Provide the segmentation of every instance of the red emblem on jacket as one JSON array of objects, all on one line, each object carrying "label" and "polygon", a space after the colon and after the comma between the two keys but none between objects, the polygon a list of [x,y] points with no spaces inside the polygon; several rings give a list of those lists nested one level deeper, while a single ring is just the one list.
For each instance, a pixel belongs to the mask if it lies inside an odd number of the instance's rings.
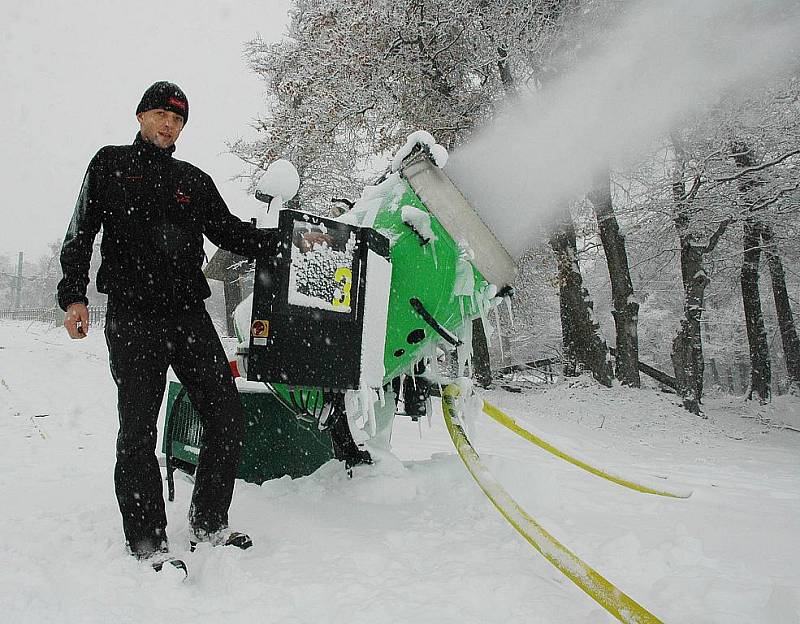
[{"label": "red emblem on jacket", "polygon": [[185,205],[190,203],[190,196],[184,193],[178,188],[175,195],[176,199],[180,204]]}]

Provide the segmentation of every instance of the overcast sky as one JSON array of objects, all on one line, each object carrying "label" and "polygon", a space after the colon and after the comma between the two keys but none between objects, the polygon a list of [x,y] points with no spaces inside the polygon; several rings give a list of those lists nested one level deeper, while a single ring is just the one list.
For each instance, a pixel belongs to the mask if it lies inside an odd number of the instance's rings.
[{"label": "overcast sky", "polygon": [[251,204],[242,183],[227,180],[243,168],[239,160],[225,152],[225,140],[254,134],[248,124],[264,110],[264,83],[244,65],[243,44],[259,35],[269,41],[279,40],[286,28],[288,0],[124,1],[0,0],[0,145],[0,255],[23,251],[30,261],[47,250],[47,242],[63,238],[88,161],[102,145],[130,143],[139,127],[134,112],[144,90],[156,80],[171,80],[183,88],[190,103],[190,119],[178,143],[176,157],[194,163],[213,177],[233,212],[248,217]]}]

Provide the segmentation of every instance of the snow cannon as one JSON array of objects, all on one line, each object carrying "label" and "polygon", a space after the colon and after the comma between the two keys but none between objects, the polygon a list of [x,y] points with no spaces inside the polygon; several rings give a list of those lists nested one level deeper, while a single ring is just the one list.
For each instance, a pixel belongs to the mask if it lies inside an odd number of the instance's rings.
[{"label": "snow cannon", "polygon": [[318,422],[324,428],[346,413],[351,435],[361,444],[386,428],[394,414],[395,397],[382,395],[394,379],[413,372],[416,364],[435,355],[437,347],[460,348],[460,362],[468,360],[471,343],[471,320],[485,315],[499,301],[497,294],[515,279],[516,264],[443,171],[448,153],[426,132],[413,133],[381,180],[366,189],[351,210],[333,220],[289,209],[280,212],[278,244],[275,255],[257,261],[252,299],[242,303],[235,316],[242,343],[239,367],[251,382],[263,383],[300,417]]}]

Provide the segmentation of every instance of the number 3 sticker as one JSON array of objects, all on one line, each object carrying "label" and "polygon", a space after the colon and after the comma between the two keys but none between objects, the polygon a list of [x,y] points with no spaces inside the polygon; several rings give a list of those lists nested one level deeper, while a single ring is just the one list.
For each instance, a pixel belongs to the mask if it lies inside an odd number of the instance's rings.
[{"label": "number 3 sticker", "polygon": [[332,304],[335,307],[349,307],[351,298],[350,294],[352,283],[352,270],[348,267],[340,267],[335,271],[334,280],[341,285],[338,298],[334,297]]}]

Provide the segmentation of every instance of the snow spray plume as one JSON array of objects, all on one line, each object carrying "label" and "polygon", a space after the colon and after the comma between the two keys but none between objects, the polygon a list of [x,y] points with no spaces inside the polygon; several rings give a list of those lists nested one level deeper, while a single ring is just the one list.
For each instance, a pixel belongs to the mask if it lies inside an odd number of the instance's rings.
[{"label": "snow spray plume", "polygon": [[800,4],[793,0],[647,0],[634,4],[619,20],[612,32],[603,33],[603,44],[572,70],[534,96],[520,102],[453,155],[447,171],[512,255],[518,256],[533,243],[549,211],[589,191],[592,173],[605,165],[634,158],[689,113],[718,99],[725,92],[752,87],[786,70],[797,58],[800,46]]}]

